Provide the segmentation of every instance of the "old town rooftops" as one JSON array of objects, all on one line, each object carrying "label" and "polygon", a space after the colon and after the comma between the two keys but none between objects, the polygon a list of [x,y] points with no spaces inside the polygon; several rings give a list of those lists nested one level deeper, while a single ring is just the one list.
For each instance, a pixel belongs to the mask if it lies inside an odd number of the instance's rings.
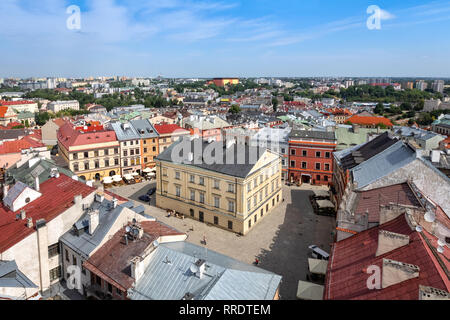
[{"label": "old town rooftops", "polygon": [[[44,182],[40,186],[40,192],[42,196],[23,207],[27,218],[31,218],[35,224],[39,219],[45,219],[46,223],[50,221],[66,210],[74,205],[74,197],[80,195],[84,198],[96,190],[61,173],[58,178],[53,178]],[[36,229],[27,227],[27,220],[18,220],[16,217],[17,212],[13,212],[2,203],[0,206],[0,252],[4,252],[34,232]]]},{"label": "old town rooftops", "polygon": [[62,145],[68,149],[75,146],[81,146],[95,144],[111,142],[117,141],[116,134],[113,130],[108,131],[108,130],[96,132],[89,132],[85,133],[74,129],[71,123],[67,122],[59,129],[58,134],[58,140]]},{"label": "old town rooftops", "polygon": [[[450,249],[446,245],[443,254],[437,253],[432,243],[436,240],[433,236],[424,231],[420,233],[412,229],[408,223],[404,213],[395,219],[382,225],[362,232],[352,237],[338,242],[333,245],[325,283],[324,300],[419,300],[419,286],[427,286],[448,292],[450,288],[450,282],[448,276],[448,270],[442,262],[449,256]],[[418,276],[380,289],[369,289],[366,282],[370,276],[367,269],[371,266],[378,266],[381,270],[381,279],[383,275],[383,263],[385,259],[419,267]],[[408,243],[376,256],[379,245],[379,235],[381,231],[385,231],[409,237]]]}]

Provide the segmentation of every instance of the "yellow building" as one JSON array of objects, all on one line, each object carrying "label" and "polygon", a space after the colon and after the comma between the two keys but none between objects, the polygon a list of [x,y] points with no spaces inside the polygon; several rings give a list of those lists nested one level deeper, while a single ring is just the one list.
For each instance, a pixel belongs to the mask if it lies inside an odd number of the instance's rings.
[{"label": "yellow building", "polygon": [[141,157],[141,163],[142,169],[155,167],[155,162],[154,160],[159,153],[159,134],[147,118],[143,120],[134,120],[129,123],[136,129],[136,130],[140,137]]},{"label": "yellow building", "polygon": [[[221,142],[209,142],[199,139],[184,138],[171,146],[156,158],[157,172],[157,184],[156,203],[159,208],[174,210],[185,216],[226,230],[245,235],[283,201],[281,178],[281,158],[269,150],[242,145],[230,145],[226,146]],[[218,160],[222,159],[222,164],[208,160],[213,148]],[[180,156],[184,161],[173,159]]]},{"label": "yellow building", "polygon": [[95,180],[99,181],[108,176],[120,175],[120,147],[114,131],[108,131],[84,132],[80,130],[75,130],[70,122],[66,122],[59,130],[57,135],[59,151],[60,155],[68,165],[69,169],[82,179],[87,180]]}]

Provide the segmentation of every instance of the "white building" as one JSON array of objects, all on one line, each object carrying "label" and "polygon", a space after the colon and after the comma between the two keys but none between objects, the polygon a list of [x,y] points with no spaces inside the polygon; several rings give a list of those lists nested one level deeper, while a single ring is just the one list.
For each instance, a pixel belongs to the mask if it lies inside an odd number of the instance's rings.
[{"label": "white building", "polygon": [[445,84],[443,80],[435,80],[432,86],[432,89],[437,92],[442,93],[444,92],[444,84]]},{"label": "white building", "polygon": [[80,110],[80,106],[78,101],[74,100],[72,101],[60,101],[52,102],[47,105],[47,110],[51,111],[55,113],[65,110],[71,109],[72,110]]}]

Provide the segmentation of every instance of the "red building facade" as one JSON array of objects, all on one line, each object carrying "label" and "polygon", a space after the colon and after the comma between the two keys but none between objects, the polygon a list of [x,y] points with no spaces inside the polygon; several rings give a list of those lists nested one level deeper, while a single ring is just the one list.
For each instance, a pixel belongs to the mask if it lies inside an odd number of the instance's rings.
[{"label": "red building facade", "polygon": [[292,131],[289,140],[289,171],[288,173],[289,181],[293,183],[307,183],[315,185],[331,185],[333,172],[333,153],[336,150],[337,142],[334,132],[308,131]]}]

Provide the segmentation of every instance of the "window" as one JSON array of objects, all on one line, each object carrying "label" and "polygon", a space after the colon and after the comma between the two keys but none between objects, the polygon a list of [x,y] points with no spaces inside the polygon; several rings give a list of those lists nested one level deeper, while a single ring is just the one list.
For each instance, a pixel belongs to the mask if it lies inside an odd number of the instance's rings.
[{"label": "window", "polygon": [[265,195],[267,198],[268,194],[268,189],[269,191],[268,184],[265,188]]},{"label": "window", "polygon": [[73,265],[77,265],[77,258],[73,255],[72,259],[72,263]]},{"label": "window", "polygon": [[205,177],[200,177],[199,181],[200,179],[199,183],[202,187],[203,186],[205,185],[204,178]]},{"label": "window", "polygon": [[295,149],[291,149],[291,155],[296,155],[296,150]]},{"label": "window", "polygon": [[190,216],[193,217],[195,216],[194,211],[193,209],[190,209]]},{"label": "window", "polygon": [[260,214],[262,218],[264,214],[264,209],[265,208],[261,209],[261,210]]},{"label": "window", "polygon": [[156,147],[153,147],[153,152],[156,152]]},{"label": "window", "polygon": [[255,195],[253,199],[254,199],[253,203],[254,201],[254,206],[257,206],[257,196]]},{"label": "window", "polygon": [[177,197],[181,197],[181,187],[180,186],[176,186],[176,195]]},{"label": "window", "polygon": [[220,181],[218,180],[214,180],[214,189],[219,190],[220,190]]},{"label": "window", "polygon": [[147,144],[147,140],[143,140],[143,144],[147,145],[145,144]]},{"label": "window", "polygon": [[180,172],[176,171],[175,174],[175,178],[176,180],[180,180]]},{"label": "window", "polygon": [[51,258],[56,256],[60,253],[59,244],[57,243],[48,247],[48,254],[49,258]]},{"label": "window", "polygon": [[256,214],[254,217],[254,221],[256,224],[258,216]]},{"label": "window", "polygon": [[54,281],[59,279],[60,277],[61,279],[61,266],[59,266],[49,271],[50,281]]},{"label": "window", "polygon": [[251,209],[251,199],[249,199],[247,205],[248,211],[252,210]]},{"label": "window", "polygon": [[124,157],[128,156],[128,154],[127,150],[125,150],[124,149],[123,154]]},{"label": "window", "polygon": [[286,153],[286,149],[284,148],[282,148],[281,151],[282,154],[285,154]]},{"label": "window", "polygon": [[234,193],[235,192],[235,188],[234,184],[229,184],[228,187],[228,192],[230,193]]},{"label": "window", "polygon": [[112,293],[112,289],[113,291],[112,286],[109,282],[107,285],[107,289],[109,293]]},{"label": "window", "polygon": [[122,291],[120,289],[116,288],[116,293],[118,296],[122,296]]},{"label": "window", "polygon": [[194,175],[190,175],[190,183],[195,183],[195,176]]},{"label": "window", "polygon": [[119,154],[119,148],[115,148],[114,151],[115,154]]},{"label": "window", "polygon": [[78,153],[74,153],[73,155],[73,159],[76,160],[78,159]]},{"label": "window", "polygon": [[105,166],[108,167],[110,166],[110,160],[109,159],[105,159]]},{"label": "window", "polygon": [[234,214],[235,210],[235,205],[234,201],[228,201],[228,210],[229,212],[233,212]]},{"label": "window", "polygon": [[100,168],[100,165],[98,160],[96,161],[95,162],[95,167],[96,169]]},{"label": "window", "polygon": [[320,163],[316,163],[315,167],[317,171],[318,170],[321,170],[321,164]]},{"label": "window", "polygon": [[124,165],[125,167],[128,166],[128,161],[126,158],[124,161]]},{"label": "window", "polygon": [[200,211],[199,214],[199,220],[200,222],[204,222],[204,213]]},{"label": "window", "polygon": [[330,158],[331,154],[330,152],[326,152],[325,155],[326,158]]},{"label": "window", "polygon": [[116,166],[119,165],[119,160],[117,157],[115,160],[114,158],[114,163]]},{"label": "window", "polygon": [[84,164],[85,170],[89,170],[90,168],[89,162],[87,162]]},{"label": "window", "polygon": [[195,201],[195,192],[196,191],[192,190],[190,192],[190,199],[191,201]]},{"label": "window", "polygon": [[144,153],[147,153],[148,151],[147,147],[146,149],[145,147],[143,150]]},{"label": "window", "polygon": [[302,162],[302,169],[307,169],[307,162]]},{"label": "window", "polygon": [[252,226],[252,222],[250,219],[248,222],[248,228],[251,228]]},{"label": "window", "polygon": [[74,163],[73,166],[75,172],[79,171],[79,164],[78,163]]},{"label": "window", "polygon": [[324,176],[324,181],[328,182],[329,180],[328,176]]},{"label": "window", "polygon": [[146,156],[144,159],[144,163],[147,163],[148,162],[148,158]]},{"label": "window", "polygon": [[247,192],[251,192],[251,184],[250,182],[247,186]]},{"label": "window", "polygon": [[166,177],[167,177],[167,169],[163,169],[163,176]]},{"label": "window", "polygon": [[319,158],[321,157],[321,152],[316,152],[316,157]]},{"label": "window", "polygon": [[307,150],[303,150],[302,152],[302,156],[305,157],[307,157]]},{"label": "window", "polygon": [[66,261],[69,262],[70,262],[68,250],[66,249],[65,248],[65,253]]},{"label": "window", "polygon": [[220,197],[215,196],[214,199],[214,207],[216,208],[220,208]]},{"label": "window", "polygon": [[233,222],[232,221],[228,221],[228,229],[231,230],[233,229]]},{"label": "window", "polygon": [[271,186],[271,191],[273,194],[274,190],[274,181],[272,181]]},{"label": "window", "polygon": [[282,159],[282,166],[285,166],[286,164],[286,163],[285,159]]},{"label": "window", "polygon": [[214,216],[214,224],[217,225],[219,224],[219,218],[216,216]]},{"label": "window", "polygon": [[205,203],[205,194],[204,193],[200,193],[200,198],[199,202],[203,204]]},{"label": "window", "polygon": [[99,152],[97,149],[94,153],[95,158],[96,157],[99,157]]},{"label": "window", "polygon": [[134,156],[135,152],[134,153],[134,149],[131,149],[130,151],[130,155],[133,156]]},{"label": "window", "polygon": [[330,165],[329,164],[325,164],[325,171],[329,171],[330,169]]},{"label": "window", "polygon": [[290,164],[290,166],[295,168],[296,166],[296,162],[295,161],[291,161]]},{"label": "window", "polygon": [[89,158],[89,153],[88,152],[84,152],[84,158]]},{"label": "window", "polygon": [[257,188],[257,180],[255,177],[254,182],[254,188]]},{"label": "window", "polygon": [[321,176],[319,175],[317,175],[316,180],[319,181],[321,180]]},{"label": "window", "polygon": [[259,201],[262,202],[263,196],[263,190],[261,190],[259,196]]},{"label": "window", "polygon": [[131,147],[134,143],[134,141],[130,141],[130,142]]}]

